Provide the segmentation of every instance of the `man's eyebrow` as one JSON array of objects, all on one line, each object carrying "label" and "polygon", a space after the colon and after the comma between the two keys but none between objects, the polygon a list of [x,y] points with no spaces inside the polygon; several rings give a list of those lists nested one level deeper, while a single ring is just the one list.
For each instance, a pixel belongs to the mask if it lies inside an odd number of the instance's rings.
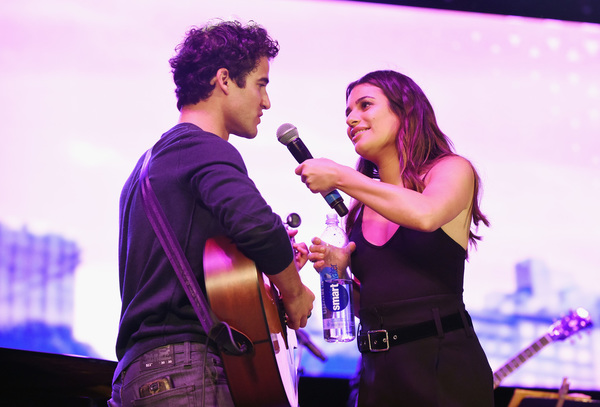
[{"label": "man's eyebrow", "polygon": [[265,84],[265,85],[269,83],[269,78],[267,77],[263,77],[259,79],[258,82],[261,82]]}]

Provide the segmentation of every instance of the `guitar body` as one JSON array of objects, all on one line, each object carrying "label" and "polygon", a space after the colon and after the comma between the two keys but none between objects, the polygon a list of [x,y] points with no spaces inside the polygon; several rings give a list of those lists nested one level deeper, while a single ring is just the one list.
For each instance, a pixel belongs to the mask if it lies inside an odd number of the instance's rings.
[{"label": "guitar body", "polygon": [[284,313],[276,290],[265,275],[258,270],[253,262],[240,253],[234,243],[224,236],[207,240],[204,255],[205,282],[208,300],[216,316],[247,336],[253,343],[253,351],[240,357],[221,353],[235,406],[288,407],[298,407],[297,381],[297,369],[294,356],[294,350],[297,346],[295,332],[287,328],[283,318]]}]

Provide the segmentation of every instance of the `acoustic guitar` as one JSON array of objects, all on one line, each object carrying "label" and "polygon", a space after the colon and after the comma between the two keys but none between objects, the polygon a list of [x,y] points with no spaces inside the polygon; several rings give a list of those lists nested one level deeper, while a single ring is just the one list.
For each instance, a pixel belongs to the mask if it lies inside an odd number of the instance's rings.
[{"label": "acoustic guitar", "polygon": [[256,268],[255,264],[241,253],[230,239],[225,237],[208,239],[204,252],[204,267],[206,291],[211,308],[218,318],[244,334],[253,342],[252,352],[238,356],[222,353],[223,361],[233,399],[236,406],[287,407],[298,407],[298,386],[296,357],[297,339],[294,331],[288,328],[285,322],[285,316],[278,292],[265,275]]},{"label": "acoustic guitar", "polygon": [[494,388],[498,387],[501,381],[530,358],[539,352],[542,348],[555,341],[563,340],[579,332],[592,326],[592,322],[589,312],[583,308],[578,308],[550,326],[546,334],[539,338],[500,368],[493,373],[494,381]]}]

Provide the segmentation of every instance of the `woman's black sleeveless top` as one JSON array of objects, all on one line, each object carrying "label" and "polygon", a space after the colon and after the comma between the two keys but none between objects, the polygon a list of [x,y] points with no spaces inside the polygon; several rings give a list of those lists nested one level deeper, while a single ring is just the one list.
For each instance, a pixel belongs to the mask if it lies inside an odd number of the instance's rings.
[{"label": "woman's black sleeveless top", "polygon": [[462,303],[465,252],[464,248],[451,238],[440,228],[433,232],[421,232],[400,226],[391,239],[381,246],[373,245],[365,239],[362,230],[362,210],[348,238],[358,246],[351,256],[351,267],[353,274],[362,282],[360,295],[361,311],[388,306],[402,309],[404,304],[411,308],[411,304],[419,308],[418,304],[435,302],[439,298],[444,304],[448,301]]}]

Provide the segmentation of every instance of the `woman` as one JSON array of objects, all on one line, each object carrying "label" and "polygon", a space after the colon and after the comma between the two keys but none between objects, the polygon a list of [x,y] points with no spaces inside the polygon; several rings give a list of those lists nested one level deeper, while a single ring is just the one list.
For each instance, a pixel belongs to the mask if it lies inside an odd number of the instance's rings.
[{"label": "woman", "polygon": [[[360,157],[356,170],[325,159],[306,160],[295,171],[313,192],[325,192],[337,188],[354,198],[347,218],[346,229],[351,243],[346,251],[354,275],[360,282],[359,314],[361,326],[357,340],[362,356],[358,406],[462,406],[484,407],[493,405],[493,384],[490,366],[477,338],[462,299],[464,267],[468,246],[480,239],[470,228],[489,223],[479,207],[479,177],[469,161],[455,154],[451,142],[438,127],[432,107],[419,86],[405,75],[392,71],[375,71],[350,84],[346,91],[348,135]],[[326,247],[315,237],[309,258],[318,270],[322,267]]]}]

